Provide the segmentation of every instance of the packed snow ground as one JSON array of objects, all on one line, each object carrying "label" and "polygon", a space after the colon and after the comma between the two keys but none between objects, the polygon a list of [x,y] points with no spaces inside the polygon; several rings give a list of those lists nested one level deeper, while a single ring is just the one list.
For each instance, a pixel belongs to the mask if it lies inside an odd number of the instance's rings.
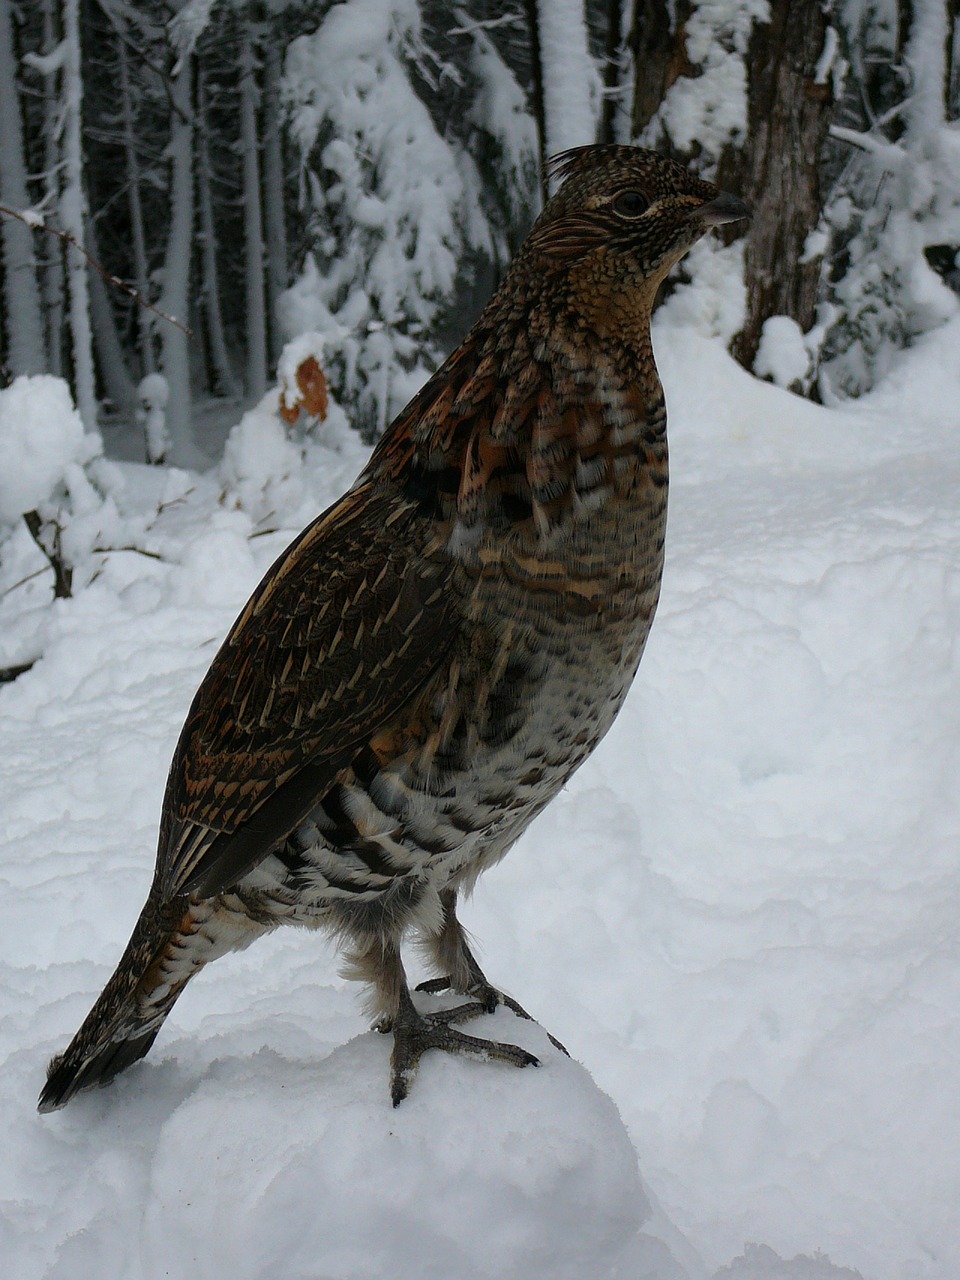
[{"label": "packed snow ground", "polygon": [[[540,1030],[500,1010],[484,1032],[518,1040],[544,1057],[539,1072],[428,1056],[409,1100],[394,1113],[387,1099],[388,1040],[365,1030],[354,987],[338,978],[335,952],[317,936],[286,930],[214,965],[188,988],[147,1060],[106,1089],[45,1118],[33,1109],[48,1054],[65,1045],[115,964],[148,887],[164,774],[191,694],[237,609],[290,535],[347,484],[364,460],[358,441],[336,417],[303,461],[265,409],[245,419],[218,477],[125,466],[128,517],[157,559],[124,550],[102,555],[99,576],[74,599],[49,607],[49,573],[0,596],[0,662],[33,645],[44,657],[0,694],[0,1124],[0,1261],[14,1280],[152,1280],[156,1278],[394,1280],[821,1279],[955,1280],[960,1273],[960,405],[960,322],[955,320],[905,355],[878,392],[845,410],[818,408],[746,376],[715,343],[668,317],[655,336],[669,403],[673,483],[662,607],[635,687],[610,737],[464,909],[486,969],[571,1049],[572,1061],[552,1051]],[[37,566],[27,539],[0,592]]]}]

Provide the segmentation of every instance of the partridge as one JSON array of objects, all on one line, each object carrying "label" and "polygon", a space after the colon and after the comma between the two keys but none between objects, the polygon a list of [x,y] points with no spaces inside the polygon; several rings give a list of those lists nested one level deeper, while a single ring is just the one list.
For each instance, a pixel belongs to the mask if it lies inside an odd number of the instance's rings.
[{"label": "partridge", "polygon": [[[634,678],[657,605],[663,565],[668,480],[665,404],[651,346],[650,319],[656,292],[670,269],[709,228],[749,216],[742,202],[654,152],[625,146],[589,146],[566,152],[552,162],[559,185],[470,334],[386,431],[354,486],[297,538],[271,567],[228,634],[193,700],[175,752],[163,801],[156,869],[150,892],[118,968],[67,1049],[51,1061],[39,1109],[58,1109],[79,1091],[104,1084],[146,1053],[186,983],[207,963],[284,923],[328,929],[340,940],[350,973],[368,984],[377,1027],[394,1035],[390,1088],[394,1105],[405,1097],[422,1053],[436,1048],[526,1066],[538,1060],[518,1046],[466,1035],[456,1025],[503,1004],[525,1017],[522,1007],[490,985],[473,956],[456,913],[457,898],[500,859],[590,754],[616,717]],[[410,996],[400,946],[411,933],[422,940],[439,976],[423,985],[426,993],[449,989],[466,997],[456,1008],[423,1012]]]}]

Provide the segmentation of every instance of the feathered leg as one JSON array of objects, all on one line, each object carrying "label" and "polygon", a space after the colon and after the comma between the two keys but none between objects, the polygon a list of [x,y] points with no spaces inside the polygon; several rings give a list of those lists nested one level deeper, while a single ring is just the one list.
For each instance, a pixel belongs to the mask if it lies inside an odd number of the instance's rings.
[{"label": "feathered leg", "polygon": [[[479,1010],[491,1013],[501,1004],[523,1019],[533,1020],[530,1014],[512,997],[493,987],[485,977],[469,946],[466,933],[456,914],[456,890],[447,888],[440,895],[443,911],[443,922],[439,932],[425,939],[437,967],[444,976],[429,980],[418,985],[417,991],[436,993],[452,990],[468,995],[479,1004]],[[568,1052],[558,1040],[547,1032],[552,1044],[568,1056]]]}]

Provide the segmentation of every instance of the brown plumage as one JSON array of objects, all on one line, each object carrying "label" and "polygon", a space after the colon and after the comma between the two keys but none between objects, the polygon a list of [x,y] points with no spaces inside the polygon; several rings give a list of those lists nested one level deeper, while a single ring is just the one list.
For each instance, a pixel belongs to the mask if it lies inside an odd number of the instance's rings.
[{"label": "brown plumage", "polygon": [[[389,428],[353,488],[301,534],[273,565],[227,636],[190,708],[171,767],[162,812],[157,868],[149,897],[119,967],[67,1050],[51,1062],[40,1110],[59,1108],[78,1091],[105,1082],[146,1052],[183,986],[205,963],[283,922],[327,926],[342,938],[353,974],[371,983],[379,1028],[395,1033],[391,1089],[395,1104],[405,1095],[420,1055],[430,1047],[484,1055],[522,1066],[537,1061],[522,1049],[464,1035],[452,1025],[504,1003],[525,1017],[519,1005],[490,986],[471,953],[455,913],[456,897],[504,853],[589,754],[611,724],[633,679],[656,607],[662,570],[667,488],[666,417],[648,330],[654,295],[669,269],[711,226],[747,216],[742,203],[652,152],[625,147],[586,147],[558,157],[559,192],[546,205],[501,286],[464,342]],[[400,943],[411,930],[425,939],[440,976],[426,990],[454,989],[470,998],[455,1010],[422,1014],[411,999],[400,958]]]}]

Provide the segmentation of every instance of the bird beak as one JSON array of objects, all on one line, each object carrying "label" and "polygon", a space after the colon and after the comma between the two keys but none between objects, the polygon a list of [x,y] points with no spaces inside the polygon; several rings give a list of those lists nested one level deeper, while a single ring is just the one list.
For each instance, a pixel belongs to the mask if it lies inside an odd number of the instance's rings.
[{"label": "bird beak", "polygon": [[727,192],[721,192],[718,196],[700,206],[691,216],[709,228],[751,218],[751,211],[745,203],[737,197]]}]

